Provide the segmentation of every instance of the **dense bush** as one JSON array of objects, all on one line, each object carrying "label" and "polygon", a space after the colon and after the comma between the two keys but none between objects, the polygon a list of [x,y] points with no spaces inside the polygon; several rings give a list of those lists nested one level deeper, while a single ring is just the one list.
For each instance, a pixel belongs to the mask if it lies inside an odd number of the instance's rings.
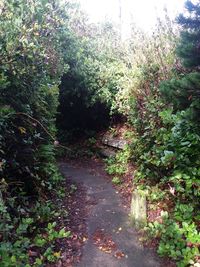
[{"label": "dense bush", "polygon": [[[54,174],[47,173],[52,168],[44,167],[48,158],[48,164],[53,161],[53,148],[52,143],[55,133],[55,128],[54,124],[57,101],[58,91],[57,87],[64,68],[63,55],[63,40],[66,29],[63,25],[63,18],[59,8],[55,1],[47,3],[40,1],[34,1],[31,5],[26,1],[5,1],[1,10],[1,27],[0,31],[1,35],[1,96],[1,139],[2,175],[8,183],[22,182],[24,186],[40,189],[45,186],[45,179],[51,176],[53,181]],[[57,11],[55,14],[56,7],[57,5]]]},{"label": "dense bush", "polygon": [[[27,252],[34,236],[37,236],[37,227],[42,222],[37,218],[36,200],[40,200],[37,205],[41,206],[41,201],[48,199],[48,195],[61,179],[55,161],[54,143],[56,130],[55,125],[55,117],[58,101],[58,86],[63,72],[67,69],[65,43],[70,41],[67,12],[69,4],[61,7],[58,1],[5,0],[0,2],[0,108],[0,172],[1,176],[0,185],[0,242],[1,266],[27,266],[29,259]],[[51,210],[46,203],[47,214],[51,215]],[[53,216],[47,216],[45,223],[53,219]]]},{"label": "dense bush", "polygon": [[140,93],[132,102],[130,118],[133,126],[136,131],[132,147],[133,155],[132,157],[137,164],[138,168],[135,177],[140,187],[158,186],[165,194],[165,198],[170,205],[169,207],[165,206],[165,209],[170,211],[169,215],[164,214],[162,224],[157,222],[149,225],[151,234],[160,238],[160,242],[158,252],[162,255],[167,255],[176,260],[178,266],[186,266],[194,264],[198,261],[200,237],[198,225],[200,216],[199,210],[200,162],[199,152],[200,146],[199,123],[199,86],[200,82],[198,57],[199,57],[198,43],[199,29],[196,25],[199,25],[199,4],[194,5],[191,1],[186,1],[186,7],[188,11],[187,15],[181,15],[178,19],[178,23],[183,26],[179,44],[177,47],[177,52],[186,67],[191,67],[188,69],[181,69],[174,65],[174,71],[167,77],[172,79],[164,82],[162,78],[157,84],[155,78],[160,76],[158,72],[153,72],[149,69],[148,75],[144,77],[144,81],[149,81],[148,77],[152,73],[152,78],[151,82],[148,86],[151,90],[140,98]]},{"label": "dense bush", "polygon": [[108,126],[112,120],[112,116],[116,116],[119,115],[118,109],[115,104],[114,106],[116,94],[119,91],[122,80],[125,76],[125,65],[122,60],[117,56],[120,48],[116,46],[115,40],[117,36],[114,25],[107,23],[99,25],[88,24],[86,20],[82,19],[76,17],[76,22],[75,26],[72,24],[75,34],[73,55],[68,62],[69,66],[69,71],[63,76],[60,88],[59,105],[58,109],[57,124],[59,130],[59,135],[62,140],[67,141],[82,137],[90,132],[94,135],[94,132],[102,129]]}]

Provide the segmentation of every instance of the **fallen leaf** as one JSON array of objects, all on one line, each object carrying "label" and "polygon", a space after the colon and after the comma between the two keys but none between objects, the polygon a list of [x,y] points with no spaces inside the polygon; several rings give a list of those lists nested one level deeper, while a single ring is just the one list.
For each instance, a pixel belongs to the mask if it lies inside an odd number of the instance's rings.
[{"label": "fallen leaf", "polygon": [[59,252],[56,252],[53,254],[56,258],[60,258],[61,254],[60,250]]},{"label": "fallen leaf", "polygon": [[115,252],[114,256],[118,259],[120,259],[124,257],[125,255],[122,251],[119,251]]},{"label": "fallen leaf", "polygon": [[26,133],[26,129],[23,127],[18,127],[19,130],[21,134],[25,134]]}]

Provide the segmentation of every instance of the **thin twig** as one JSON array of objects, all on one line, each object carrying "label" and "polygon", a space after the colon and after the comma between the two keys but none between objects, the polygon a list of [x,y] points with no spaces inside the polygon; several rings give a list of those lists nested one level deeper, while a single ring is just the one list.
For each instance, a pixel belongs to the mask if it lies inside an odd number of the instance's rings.
[{"label": "thin twig", "polygon": [[18,112],[16,113],[12,113],[9,115],[17,115],[24,116],[35,122],[40,125],[41,128],[46,132],[48,136],[50,136],[54,143],[56,143],[55,147],[56,145],[56,147],[60,147],[65,149],[69,151],[71,151],[71,149],[63,145],[59,144],[59,143],[54,137],[41,122],[34,118],[28,114],[22,112]]}]

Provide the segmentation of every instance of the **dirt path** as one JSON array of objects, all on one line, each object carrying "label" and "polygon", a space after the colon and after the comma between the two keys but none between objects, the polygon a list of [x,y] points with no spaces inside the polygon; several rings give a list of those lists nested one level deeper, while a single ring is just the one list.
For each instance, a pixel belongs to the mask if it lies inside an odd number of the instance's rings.
[{"label": "dirt path", "polygon": [[86,204],[89,212],[87,224],[88,232],[88,239],[85,243],[81,260],[76,266],[79,267],[154,267],[163,266],[159,258],[149,249],[143,248],[139,241],[136,233],[130,225],[128,215],[124,208],[120,197],[112,186],[110,182],[104,177],[102,173],[91,171],[90,166],[78,167],[80,166],[74,166],[69,163],[61,163],[60,168],[62,172],[66,177],[70,177],[71,180],[77,183],[82,183],[86,189],[87,195],[87,200]]}]

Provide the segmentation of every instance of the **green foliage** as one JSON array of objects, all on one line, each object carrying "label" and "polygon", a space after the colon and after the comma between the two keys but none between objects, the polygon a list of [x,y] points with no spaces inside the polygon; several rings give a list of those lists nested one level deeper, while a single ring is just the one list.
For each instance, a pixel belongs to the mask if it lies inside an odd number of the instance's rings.
[{"label": "green foliage", "polygon": [[112,183],[116,185],[120,185],[122,182],[120,178],[116,176],[114,178],[113,176]]},{"label": "green foliage", "polygon": [[[190,260],[194,261],[198,253],[198,248],[197,244],[191,247],[188,240],[191,232],[195,230],[196,236],[199,236],[197,225],[200,215],[198,207],[199,203],[199,185],[200,187],[199,164],[200,160],[199,155],[200,144],[199,127],[193,120],[189,120],[188,110],[175,113],[171,107],[165,108],[161,101],[161,98],[153,102],[148,101],[144,103],[147,111],[142,121],[134,120],[136,126],[138,130],[138,134],[134,136],[132,147],[132,157],[137,164],[138,168],[135,174],[135,178],[139,184],[141,183],[150,190],[150,201],[162,200],[162,195],[166,198],[166,196],[170,197],[176,205],[172,213],[173,217],[167,222],[159,226],[158,235],[160,242],[158,251],[162,255],[167,255],[179,262],[179,266],[187,266]],[[155,195],[155,185],[158,189],[158,193],[161,189],[164,194]],[[188,222],[188,228],[184,227],[180,227],[179,222],[182,223]]]},{"label": "green foliage", "polygon": [[120,176],[126,173],[128,166],[128,162],[130,158],[130,150],[128,146],[125,149],[117,153],[116,156],[110,157],[109,158],[105,160],[106,164],[106,170],[108,174],[113,175],[118,175],[115,177],[113,179],[113,183],[118,183],[119,181],[119,176]]},{"label": "green foliage", "polygon": [[[110,122],[110,113],[118,113],[117,109],[113,105],[116,94],[119,90],[120,82],[125,73],[124,74],[125,65],[121,60],[116,57],[114,42],[115,37],[114,26],[107,24],[99,25],[91,25],[81,18],[77,18],[76,23],[77,27],[80,23],[84,31],[80,34],[80,28],[75,28],[74,47],[70,48],[72,56],[68,59],[69,71],[63,76],[61,85],[60,86],[60,95],[59,100],[60,104],[58,110],[57,125],[64,140],[68,140],[82,136],[85,134],[88,136],[92,133],[108,126]],[[110,35],[106,31],[106,30],[110,31]],[[102,36],[104,32],[106,36]]]},{"label": "green foliage", "polygon": [[[1,84],[0,92],[1,98],[0,106],[4,116],[1,119],[0,131],[1,141],[1,160],[3,163],[2,175],[8,183],[21,182],[24,186],[24,190],[29,192],[46,186],[44,180],[49,177],[53,179],[58,180],[56,172],[53,146],[50,142],[51,136],[55,136],[55,129],[54,122],[57,105],[58,87],[59,80],[65,67],[63,59],[63,40],[67,33],[67,29],[63,23],[63,13],[58,3],[51,1],[47,4],[42,1],[34,1],[29,5],[26,0],[16,2],[11,0],[3,2],[1,13],[0,33],[1,45],[0,53],[1,55],[1,66],[0,70]],[[41,124],[45,125],[46,131],[41,127]],[[10,114],[4,112],[10,108]],[[53,12],[57,6],[57,13]],[[47,159],[49,166],[45,166]],[[55,28],[60,29],[55,32]]]},{"label": "green foliage", "polygon": [[[131,145],[107,160],[107,173],[114,175],[113,184],[120,184],[122,175],[126,173],[130,160],[134,161],[137,167],[135,178],[138,187],[148,189],[152,203],[166,199],[171,201],[172,205],[169,216],[165,213],[162,225],[156,222],[149,225],[150,232],[160,239],[159,250],[160,255],[167,255],[177,261],[179,267],[194,263],[199,253],[198,249],[199,243],[198,221],[200,216],[198,206],[200,179],[200,148],[199,119],[200,115],[199,90],[200,85],[199,66],[199,22],[200,6],[189,1],[185,2],[188,14],[179,16],[178,22],[183,28],[177,48],[177,52],[187,69],[182,69],[175,55],[175,47],[178,39],[167,14],[165,22],[158,20],[158,24],[152,36],[146,35],[134,26],[132,30],[132,39],[123,44],[120,40],[116,26],[107,22],[100,25],[89,24],[83,12],[67,2],[63,4],[56,0],[45,1],[39,0],[3,0],[0,4],[0,173],[0,247],[2,266],[41,266],[57,260],[60,256],[60,252],[55,250],[57,239],[70,237],[70,232],[61,229],[53,222],[57,216],[67,216],[67,211],[56,211],[55,206],[47,200],[50,192],[61,197],[66,193],[58,187],[62,179],[56,166],[54,144],[56,133],[55,120],[57,116],[59,139],[69,140],[86,133],[91,137],[95,131],[107,126],[117,118],[125,117],[134,129],[134,133],[126,133],[127,138],[132,139]],[[96,139],[91,138],[88,143],[88,155],[94,155]],[[28,252],[33,248],[40,252],[31,263]],[[69,187],[69,193],[76,191],[76,185]]]},{"label": "green foliage", "polygon": [[[199,256],[199,231],[198,224],[200,215],[199,211],[200,165],[199,151],[200,147],[199,122],[199,88],[200,76],[197,68],[199,57],[196,45],[194,40],[199,34],[199,30],[196,26],[198,23],[199,4],[194,5],[189,1],[187,1],[187,8],[190,13],[185,18],[182,14],[177,21],[184,26],[184,29],[177,50],[179,56],[181,56],[185,65],[193,68],[180,73],[180,69],[175,69],[179,66],[174,65],[174,73],[169,71],[165,77],[171,80],[164,80],[160,74],[160,65],[157,69],[148,66],[148,72],[143,72],[143,78],[140,84],[146,93],[142,92],[132,99],[131,105],[130,120],[135,130],[135,135],[131,146],[132,152],[132,159],[136,162],[137,170],[135,173],[135,182],[141,186],[148,189],[151,202],[160,201],[164,197],[170,204],[170,215],[164,216],[162,224],[157,222],[151,223],[148,227],[152,235],[160,239],[158,251],[161,256],[167,255],[172,258],[177,262],[177,266],[187,266],[190,264],[195,264]],[[157,194],[161,189],[163,194]],[[145,83],[149,91],[145,90]]]},{"label": "green foliage", "polygon": [[[66,218],[68,214],[66,212],[62,207],[62,203],[57,202],[55,206],[50,200],[43,204],[39,201],[31,205],[30,205],[28,197],[21,197],[21,203],[18,204],[19,200],[17,197],[13,198],[13,197],[1,202],[0,211],[0,217],[1,221],[0,226],[0,234],[1,238],[0,249],[1,260],[2,266],[24,266],[31,262],[30,266],[40,266],[49,261],[57,260],[59,254],[53,255],[58,252],[54,249],[58,246],[56,244],[58,239],[70,237],[70,232],[56,225],[54,221],[58,218]],[[52,252],[45,256],[45,251],[50,247]],[[30,251],[34,252],[29,255]],[[35,263],[33,264],[34,259]]]},{"label": "green foliage", "polygon": [[[29,266],[29,260],[28,249],[33,245],[33,239],[44,226],[55,217],[52,205],[47,201],[46,205],[40,204],[48,199],[50,191],[56,193],[56,187],[62,180],[56,165],[54,143],[56,131],[55,126],[55,118],[58,102],[58,88],[63,71],[67,71],[65,43],[71,41],[68,15],[70,8],[69,2],[62,6],[59,1],[21,0],[3,0],[0,4],[0,204],[1,262],[2,266]],[[41,259],[37,259],[35,266],[40,266]],[[47,243],[54,240],[48,238]],[[61,237],[59,233],[55,238]],[[50,230],[46,229],[47,235]]]},{"label": "green foliage", "polygon": [[187,111],[189,119],[198,120],[199,120],[200,110],[199,92],[200,80],[200,73],[196,72],[193,72],[186,75],[178,80],[176,78],[171,80],[172,81],[163,82],[161,85],[160,90],[162,94],[167,101],[168,102],[173,103],[174,108],[177,110],[189,109]]},{"label": "green foliage", "polygon": [[177,22],[182,26],[181,37],[179,43],[177,47],[177,53],[185,66],[190,68],[189,70],[185,70],[186,74],[182,73],[179,77],[176,77],[170,81],[165,82],[161,87],[161,91],[167,101],[172,103],[175,108],[179,110],[188,109],[188,115],[196,121],[199,119],[200,112],[199,111],[200,106],[199,99],[199,95],[200,77],[198,68],[200,64],[199,49],[199,43],[200,33],[198,25],[200,21],[199,17],[200,11],[200,7],[199,3],[193,4],[192,1],[186,1],[185,6],[187,11],[184,15],[182,14],[177,18]]},{"label": "green foliage", "polygon": [[[186,266],[196,263],[192,260],[199,256],[199,248],[198,248],[200,240],[200,235],[195,224],[193,223],[189,223],[185,217],[179,224],[171,218],[170,219],[166,211],[163,215],[163,223],[161,224],[157,222],[148,224],[148,230],[151,236],[154,237],[156,236],[161,238],[159,245],[158,252],[161,256],[168,255],[177,262],[177,266],[182,267]],[[190,217],[189,215],[188,213],[188,217]]]},{"label": "green foliage", "polygon": [[198,67],[200,64],[200,57],[199,53],[200,45],[199,47],[200,31],[199,27],[200,19],[200,5],[198,2],[194,3],[192,1],[188,0],[187,0],[185,4],[185,7],[187,11],[185,14],[181,14],[177,19],[177,22],[183,27],[183,31],[181,33],[181,41],[178,47],[177,48],[177,52],[179,56],[182,60],[184,65],[187,67]]},{"label": "green foliage", "polygon": [[146,191],[148,196],[148,200],[153,204],[149,204],[150,207],[148,207],[153,209],[156,208],[155,205],[156,202],[165,200],[167,196],[167,193],[162,188],[161,189],[157,183],[155,186],[149,186],[145,184],[141,184],[137,186],[137,189],[142,191]]},{"label": "green foliage", "polygon": [[[70,237],[70,232],[65,230],[64,228],[57,230],[55,228],[57,223],[48,223],[48,225],[44,230],[43,228],[43,233],[37,233],[33,239],[26,237],[27,233],[31,231],[35,231],[34,220],[31,218],[25,218],[27,219],[22,219],[22,221],[19,225],[16,231],[17,236],[17,240],[13,243],[9,242],[1,242],[0,247],[0,252],[2,265],[0,265],[4,267],[11,266],[40,266],[48,262],[55,262],[60,256],[60,252],[56,252],[55,248],[56,240],[62,238],[66,238]],[[30,265],[29,263],[30,259],[29,257],[28,251],[32,250],[37,252],[39,247],[41,253],[40,257],[37,257],[38,253],[35,252],[34,263]]]}]

